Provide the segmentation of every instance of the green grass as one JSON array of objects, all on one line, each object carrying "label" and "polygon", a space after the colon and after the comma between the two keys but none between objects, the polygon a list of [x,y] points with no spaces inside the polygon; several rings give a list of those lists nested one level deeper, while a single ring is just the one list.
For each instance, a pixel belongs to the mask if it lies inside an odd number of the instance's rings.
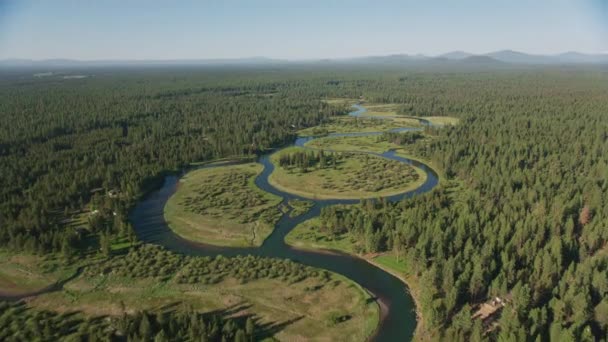
[{"label": "green grass", "polygon": [[380,265],[386,268],[397,272],[401,274],[408,274],[408,268],[406,264],[403,260],[398,258],[394,255],[390,254],[381,254],[372,259]]},{"label": "green grass", "polygon": [[363,115],[370,116],[397,116],[398,104],[369,104],[365,103],[364,106],[368,111]]},{"label": "green grass", "polygon": [[354,98],[330,98],[326,99],[321,100],[331,105],[338,105],[351,106],[359,102],[359,100]]},{"label": "green grass", "polygon": [[459,118],[444,116],[432,116],[430,117],[422,117],[422,118],[427,120],[433,124],[440,125],[456,125],[458,124],[460,120]]},{"label": "green grass", "polygon": [[303,172],[298,168],[284,168],[277,165],[281,155],[304,150],[298,147],[292,147],[280,151],[271,156],[271,161],[275,164],[275,169],[269,177],[269,182],[278,189],[312,199],[333,198],[352,199],[371,198],[394,195],[414,189],[421,185],[424,181],[424,172],[413,167],[399,162],[376,156],[364,154],[352,153],[344,154],[335,167],[329,166],[321,169],[315,167],[309,168],[307,172]]},{"label": "green grass", "polygon": [[317,149],[340,151],[353,151],[368,152],[383,153],[397,146],[386,141],[381,141],[379,136],[362,136],[358,137],[354,136],[345,136],[341,137],[325,137],[312,140],[306,143],[305,146]]},{"label": "green grass", "polygon": [[[311,250],[320,249],[333,250],[355,255],[357,254],[357,245],[358,241],[348,233],[341,234],[335,237],[331,236],[320,229],[320,219],[316,217],[301,223],[292,230],[285,238],[285,242],[290,245],[298,248]],[[380,254],[372,258],[373,262],[378,264],[402,275],[407,274],[408,268],[406,264],[403,260],[399,260],[394,254]]]},{"label": "green grass", "polygon": [[230,163],[236,161],[254,161],[256,157],[255,155],[238,155],[234,156],[223,158],[206,161],[189,163],[192,166],[213,165],[221,165],[226,163]]},{"label": "green grass", "polygon": [[4,250],[0,250],[0,295],[6,295],[10,296],[23,294],[36,291],[44,288],[52,284],[73,274],[75,270],[76,266],[65,266],[64,260],[56,256],[43,257],[21,253],[15,253]]},{"label": "green grass", "polygon": [[[33,307],[61,312],[80,311],[89,316],[112,315],[121,315],[123,305],[130,313],[140,310],[154,310],[177,304],[181,307],[187,306],[195,310],[207,311],[220,310],[232,307],[242,307],[238,315],[254,314],[263,323],[280,323],[290,320],[296,320],[278,333],[275,338],[288,341],[297,340],[316,340],[339,341],[364,340],[371,335],[377,326],[379,319],[379,307],[369,294],[358,285],[347,279],[333,273],[328,280],[321,278],[308,278],[300,282],[290,283],[277,279],[262,279],[250,281],[244,284],[230,277],[216,284],[208,285],[200,283],[192,284],[179,284],[171,280],[161,280],[157,278],[136,279],[108,274],[109,275],[81,276],[65,285],[65,291],[46,294],[31,300],[28,305]],[[351,316],[347,321],[336,324],[330,324],[329,312],[335,312],[342,316]]]},{"label": "green grass", "polygon": [[305,201],[292,199],[288,201],[289,206],[293,209],[290,213],[290,217],[296,217],[301,215],[304,214],[310,210],[314,204],[312,201]]},{"label": "green grass", "polygon": [[247,246],[254,245],[259,246],[272,231],[275,223],[281,214],[277,207],[281,201],[280,197],[265,192],[256,187],[254,183],[255,176],[261,172],[263,167],[256,163],[222,166],[213,168],[196,170],[189,173],[181,180],[177,191],[169,200],[165,207],[164,214],[170,228],[179,235],[189,240],[223,246]]},{"label": "green grass", "polygon": [[[348,233],[342,234],[333,238],[319,229],[320,218],[313,218],[302,223],[292,230],[285,238],[286,243],[292,246],[302,249],[316,250],[321,249],[337,251],[353,255],[358,255],[357,251],[357,241]],[[417,277],[410,272],[408,266],[404,261],[393,254],[387,253],[363,256],[361,256],[369,262],[401,279],[406,284],[410,293],[416,304],[418,319],[414,340],[426,339],[430,332],[426,330],[425,322],[419,310],[421,306],[419,300],[421,293],[421,286]]]},{"label": "green grass", "polygon": [[351,254],[355,254],[355,245],[356,241],[348,234],[343,234],[337,237],[332,237],[323,232],[319,229],[320,223],[320,219],[316,217],[303,222],[297,226],[286,236],[285,241],[288,244],[298,248],[311,250],[322,249],[339,251]]},{"label": "green grass", "polygon": [[331,133],[344,133],[367,132],[384,132],[395,128],[408,127],[419,127],[420,123],[417,120],[409,118],[397,118],[381,120],[372,118],[340,117],[334,117],[327,123],[317,126],[308,128],[298,131],[299,136],[316,136]]},{"label": "green grass", "polygon": [[132,243],[126,238],[118,238],[112,242],[110,247],[112,252],[118,253],[122,252],[126,252],[132,245]]}]

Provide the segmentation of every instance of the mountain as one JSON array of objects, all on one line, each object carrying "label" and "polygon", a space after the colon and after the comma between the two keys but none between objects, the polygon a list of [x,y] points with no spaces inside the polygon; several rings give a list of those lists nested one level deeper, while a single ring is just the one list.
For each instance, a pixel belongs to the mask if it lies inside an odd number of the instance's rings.
[{"label": "mountain", "polygon": [[23,67],[58,68],[81,67],[127,66],[159,66],[182,65],[213,65],[217,66],[224,65],[261,65],[282,64],[289,63],[289,61],[262,57],[252,57],[248,58],[220,59],[192,59],[170,60],[82,60],[60,59],[33,60],[27,59],[10,59],[0,60],[0,66],[5,67]]},{"label": "mountain", "polygon": [[465,58],[473,56],[473,54],[463,51],[453,51],[437,56],[439,58],[443,58],[451,60],[458,60],[465,59]]},{"label": "mountain", "polygon": [[418,54],[414,55],[400,54],[333,59],[303,60],[293,60],[275,59],[264,57],[236,58],[232,59],[194,59],[172,60],[90,60],[86,61],[65,59],[32,60],[24,59],[12,59],[0,60],[0,67],[33,68],[73,68],[120,66],[254,66],[304,64],[326,63],[347,64],[410,65],[420,65],[427,64],[432,65],[458,63],[462,62],[468,65],[481,64],[485,65],[496,64],[515,64],[544,65],[573,64],[608,64],[608,54],[586,54],[578,52],[567,52],[555,55],[541,55],[531,54],[510,50],[503,50],[484,54],[473,54],[463,51],[453,51],[434,57]]},{"label": "mountain", "polygon": [[394,55],[378,56],[374,56],[358,57],[341,59],[333,60],[337,62],[360,63],[369,63],[392,64],[416,61],[420,61],[430,59],[427,56],[419,54],[415,55],[399,54],[392,54]]},{"label": "mountain", "polygon": [[576,52],[571,51],[569,52],[563,53],[556,56],[556,58],[565,63],[608,63],[608,54],[587,54]]},{"label": "mountain", "polygon": [[492,64],[505,64],[505,63],[499,60],[489,56],[485,55],[471,55],[466,57],[458,60],[462,62],[462,63],[475,64],[483,64],[487,65]]},{"label": "mountain", "polygon": [[503,50],[501,51],[492,52],[485,55],[500,61],[508,63],[519,64],[546,64],[552,61],[546,56],[528,54],[516,51],[510,50]]},{"label": "mountain", "polygon": [[542,55],[528,54],[511,50],[503,50],[486,54],[486,56],[489,56],[503,62],[515,64],[573,64],[608,63],[608,54],[586,54],[575,52],[568,52],[556,55]]}]

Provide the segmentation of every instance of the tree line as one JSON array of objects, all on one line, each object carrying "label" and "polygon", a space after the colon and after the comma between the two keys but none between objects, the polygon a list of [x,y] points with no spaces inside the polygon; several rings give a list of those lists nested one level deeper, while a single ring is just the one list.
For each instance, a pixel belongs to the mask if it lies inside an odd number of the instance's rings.
[{"label": "tree line", "polygon": [[[542,340],[589,341],[605,339],[608,332],[608,259],[606,223],[608,219],[608,126],[604,109],[608,92],[608,76],[605,71],[593,75],[584,70],[570,71],[545,70],[499,74],[448,75],[418,75],[405,77],[402,82],[412,84],[408,95],[398,98],[389,91],[379,101],[411,101],[415,115],[433,114],[459,116],[462,122],[458,126],[439,129],[431,142],[414,142],[410,147],[415,154],[432,161],[448,179],[436,191],[392,205],[380,202],[347,208],[337,207],[323,210],[321,228],[332,234],[349,234],[356,237],[359,250],[366,252],[388,251],[398,256],[422,284],[421,302],[424,321],[448,340]],[[495,297],[504,298],[509,302],[492,325],[472,318],[476,305]]]},{"label": "tree line", "polygon": [[154,312],[140,311],[133,314],[124,313],[120,316],[106,319],[83,318],[77,313],[62,314],[26,308],[25,304],[0,302],[0,339],[8,341],[54,341],[66,339],[76,341],[143,341],[166,342],[175,340],[221,342],[227,341],[244,342],[263,340],[268,333],[259,327],[251,316],[239,318],[225,318],[220,315],[212,313],[201,313],[188,309],[177,311],[160,311]]},{"label": "tree line", "polygon": [[[0,80],[0,247],[43,254],[59,252],[76,253],[79,243],[78,231],[62,223],[66,215],[91,203],[104,209],[93,230],[95,235],[130,235],[126,213],[138,197],[161,183],[163,175],[195,161],[253,153],[291,142],[297,129],[325,122],[333,115],[346,113],[349,108],[328,106],[321,98],[362,98],[371,103],[397,103],[401,114],[420,116],[445,115],[460,117],[460,125],[433,130],[434,140],[415,139],[407,148],[436,165],[447,180],[435,191],[394,205],[386,203],[323,211],[324,226],[337,234],[356,233],[362,250],[394,252],[420,280],[422,285],[421,308],[426,323],[443,338],[453,340],[499,339],[510,340],[604,340],[608,331],[607,245],[608,237],[608,125],[605,112],[608,90],[608,73],[603,68],[554,68],[490,71],[457,70],[425,72],[377,67],[373,69],[323,68],[303,70],[154,70],[119,72],[105,71],[96,77],[68,81],[15,78]],[[475,306],[493,296],[510,299],[496,325],[484,326],[472,317]],[[116,188],[121,195],[111,199],[106,192]]]},{"label": "tree line", "polygon": [[341,153],[330,152],[329,153],[322,150],[316,151],[307,151],[304,150],[300,151],[295,151],[286,153],[282,153],[279,157],[279,166],[283,168],[296,168],[305,173],[310,168],[317,168],[322,169],[330,167],[335,169],[338,163],[343,157]]}]

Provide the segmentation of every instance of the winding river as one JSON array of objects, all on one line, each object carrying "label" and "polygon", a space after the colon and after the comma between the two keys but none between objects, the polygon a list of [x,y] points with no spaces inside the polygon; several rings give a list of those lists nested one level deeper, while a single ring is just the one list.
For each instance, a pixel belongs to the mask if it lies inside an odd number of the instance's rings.
[{"label": "winding river", "polygon": [[[289,246],[284,241],[286,235],[300,223],[319,215],[322,207],[337,204],[356,204],[358,200],[327,199],[323,200],[312,200],[315,205],[305,214],[292,218],[285,213],[277,223],[273,232],[260,247],[240,248],[212,246],[183,239],[174,233],[168,226],[163,214],[166,202],[176,192],[179,176],[167,176],[162,187],[148,196],[135,207],[130,215],[130,219],[140,240],[149,243],[157,244],[175,252],[193,255],[213,256],[218,255],[232,256],[249,254],[266,257],[285,258],[311,266],[328,270],[343,275],[359,284],[370,292],[379,301],[381,309],[380,323],[371,339],[375,341],[407,341],[412,339],[416,324],[415,305],[404,284],[400,279],[358,257],[338,252],[303,250]],[[393,150],[381,154],[369,153],[415,166],[425,171],[427,175],[426,182],[414,190],[386,198],[391,201],[396,201],[430,191],[438,184],[438,176],[430,167],[417,161],[397,156]],[[255,184],[263,190],[282,197],[285,205],[289,199],[311,200],[279,190],[269,184],[268,179],[274,168],[269,157],[274,151],[259,157],[258,162],[264,166],[263,171],[255,178]],[[365,116],[366,109],[360,105],[354,105],[355,110],[348,115],[354,116]],[[382,132],[332,134],[328,136],[378,135]],[[293,145],[301,146],[315,137],[298,137]],[[393,131],[413,130],[411,128],[401,128]],[[421,119],[421,124],[428,125],[428,121]]]}]

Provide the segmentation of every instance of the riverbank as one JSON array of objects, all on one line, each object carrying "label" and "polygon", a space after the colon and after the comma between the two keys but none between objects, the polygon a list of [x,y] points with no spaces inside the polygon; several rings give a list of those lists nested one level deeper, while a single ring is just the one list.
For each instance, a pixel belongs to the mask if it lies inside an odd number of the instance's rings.
[{"label": "riverbank", "polygon": [[258,188],[254,183],[254,179],[263,170],[262,165],[255,163],[231,165],[220,164],[215,167],[199,169],[189,172],[180,179],[180,185],[174,195],[168,200],[164,210],[164,216],[170,228],[178,235],[188,240],[220,246],[234,246],[239,247],[260,246],[263,242],[273,231],[274,225],[282,214],[276,207],[283,200],[279,197],[268,193]]},{"label": "riverbank", "polygon": [[[356,201],[335,199],[331,201],[317,201],[311,212],[294,218],[285,215],[277,222],[272,235],[258,248],[246,247],[216,247],[208,245],[197,245],[174,234],[163,218],[164,207],[176,190],[177,177],[166,177],[163,187],[139,203],[129,215],[138,236],[142,241],[163,245],[169,250],[184,254],[214,257],[221,255],[228,257],[235,257],[247,255],[295,260],[299,263],[346,276],[377,298],[382,298],[377,304],[390,306],[390,311],[385,311],[377,322],[377,327],[371,339],[381,341],[405,341],[411,339],[416,329],[415,302],[404,288],[402,280],[362,258],[341,253],[332,253],[322,250],[301,251],[290,248],[284,242],[284,238],[299,222],[319,214],[319,210],[330,204],[351,204]],[[395,201],[429,191],[439,183],[434,171],[422,164],[396,156],[394,152],[390,151],[381,157],[407,165],[415,165],[426,173],[427,179],[415,192],[399,192],[387,200]],[[270,185],[268,177],[272,168],[268,159],[273,153],[270,152],[260,157],[259,161],[265,168],[255,180],[259,188],[283,198],[293,198],[292,190],[283,191]],[[374,172],[381,175],[385,170]],[[358,105],[358,112],[362,111]]]},{"label": "riverbank", "polygon": [[420,299],[421,295],[421,289],[422,285],[417,277],[411,275],[407,277],[404,272],[378,260],[379,257],[386,256],[393,258],[396,258],[394,256],[390,256],[386,253],[370,257],[363,257],[364,260],[375,266],[380,268],[401,280],[406,286],[406,291],[409,293],[415,304],[415,309],[417,320],[417,324],[414,333],[413,340],[422,341],[430,340],[432,336],[431,332],[426,330],[426,326],[424,318],[422,314],[421,307],[422,307]]},{"label": "riverbank", "polygon": [[398,265],[400,262],[396,258],[388,253],[374,254],[361,254],[354,252],[352,245],[336,244],[325,245],[321,244],[307,244],[300,241],[295,243],[293,238],[288,236],[286,242],[291,246],[299,249],[329,253],[342,253],[359,258],[376,267],[377,267],[399,279],[406,287],[406,291],[414,301],[417,320],[416,328],[414,332],[413,340],[429,340],[431,336],[430,332],[426,331],[426,327],[422,313],[420,300],[421,292],[421,285],[418,278],[414,276],[407,276],[404,264]]},{"label": "riverbank", "polygon": [[311,199],[357,199],[386,197],[404,193],[417,188],[426,181],[426,173],[418,168],[373,154],[361,153],[342,153],[324,152],[328,161],[322,168],[320,164],[302,168],[295,166],[281,166],[282,157],[292,159],[302,154],[312,153],[301,147],[290,147],[274,154],[269,158],[275,167],[268,179],[269,184],[284,192]]},{"label": "riverbank", "polygon": [[128,263],[116,258],[104,260],[97,264],[86,267],[82,273],[64,284],[63,290],[41,294],[26,301],[29,307],[63,313],[74,313],[84,317],[119,316],[145,310],[149,311],[178,310],[184,309],[205,312],[219,312],[225,317],[246,317],[251,315],[259,326],[267,327],[273,336],[281,340],[294,341],[306,339],[333,341],[350,341],[350,336],[362,341],[373,334],[379,322],[379,307],[368,291],[344,276],[284,260],[252,257],[225,258],[219,257],[213,259],[184,257],[149,245],[143,245],[129,252],[126,256]]}]

